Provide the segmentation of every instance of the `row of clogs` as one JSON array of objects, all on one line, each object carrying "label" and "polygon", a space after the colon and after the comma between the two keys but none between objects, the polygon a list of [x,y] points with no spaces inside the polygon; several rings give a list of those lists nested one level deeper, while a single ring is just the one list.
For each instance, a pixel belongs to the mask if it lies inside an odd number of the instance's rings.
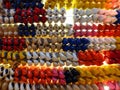
[{"label": "row of clogs", "polygon": [[[104,44],[95,44],[91,43],[90,45],[89,43],[88,49],[91,50],[99,51],[102,50],[117,50],[118,48],[119,47],[115,44],[114,43],[110,44],[109,43],[107,44],[102,43]],[[118,43],[118,45],[119,45],[119,44]]]},{"label": "row of clogs", "polygon": [[[6,63],[10,63],[10,65],[12,61],[17,60],[19,60],[16,62],[21,62],[23,61],[22,60],[30,66],[32,65],[36,65],[35,66],[40,64],[41,66],[45,65],[50,66],[52,65],[56,67],[57,66],[63,66],[65,65],[70,66],[68,65],[78,66],[78,64],[83,65],[88,65],[86,66],[93,65],[98,65],[98,66],[103,64],[105,62],[109,64],[115,64],[113,63],[119,64],[120,62],[119,60],[120,58],[119,56],[120,52],[119,50],[105,51],[99,52],[101,51],[92,51],[88,50],[90,51],[80,51],[76,54],[75,52],[22,52],[24,51],[19,52],[15,51],[17,52],[8,51],[10,52],[6,51],[1,51],[1,56],[0,56],[3,62]],[[19,61],[20,59],[21,61]]]},{"label": "row of clogs", "polygon": [[70,45],[74,45],[87,44],[91,43],[96,44],[115,44],[116,43],[116,39],[112,37],[98,37],[100,38],[96,37],[90,37],[86,38],[63,38],[62,42],[64,46],[65,45],[70,44]]},{"label": "row of clogs", "polygon": [[59,35],[63,36],[65,35],[70,36],[74,34],[75,37],[80,36],[99,36],[97,37],[102,36],[119,36],[120,33],[119,28],[120,26],[119,25],[115,26],[117,25],[111,25],[113,24],[107,25],[108,24],[104,25],[99,24],[97,25],[93,24],[91,25],[87,24],[85,25],[79,24],[81,25],[76,25],[76,23],[73,27],[73,30],[72,30],[70,25],[66,25],[66,26],[62,24],[59,27],[56,23],[54,26],[50,24],[49,26],[43,26],[39,24],[37,26],[33,24],[29,25],[19,24],[21,25],[4,25],[0,27],[1,31],[2,31],[4,32],[0,32],[0,36],[2,37],[3,36],[8,36],[12,37],[15,36],[17,37],[18,35],[23,36],[36,36],[34,35],[40,36],[44,36],[48,35],[51,36],[55,36]]},{"label": "row of clogs", "polygon": [[120,56],[119,58],[120,51],[118,50],[114,50],[110,51],[102,51],[104,52],[96,51],[87,51],[83,52],[83,51],[78,52],[78,56],[77,54],[79,60],[78,61],[80,65],[88,65],[86,66],[93,65],[98,65],[98,66],[103,64],[105,62],[109,64],[120,64],[120,60],[119,62]]},{"label": "row of clogs", "polygon": [[[108,8],[106,7],[105,7],[105,3],[106,5],[105,0],[104,1],[102,0],[98,1],[100,0],[87,1],[83,0],[84,1],[74,0],[76,1],[72,0],[73,1],[69,0],[64,0],[66,1],[63,0],[59,1],[55,1],[55,0],[52,2],[49,0],[47,0],[45,3],[45,8],[50,8],[48,7],[53,8],[56,6],[59,8],[64,7],[67,9],[76,8],[80,8],[84,9],[91,8]],[[115,8],[118,8],[119,4],[118,6]],[[79,1],[79,5],[78,3]],[[84,4],[83,5],[83,3],[84,3]]]},{"label": "row of clogs", "polygon": [[33,65],[31,64],[38,65],[40,62],[40,65],[44,65],[46,63],[47,66],[51,66],[53,62],[53,66],[62,66],[67,65],[67,66],[71,65],[76,66],[78,65],[78,60],[77,56],[75,52],[67,52],[63,53],[61,52],[57,53],[53,52],[52,53],[48,52],[43,53],[45,52],[26,52],[26,57],[28,65]]},{"label": "row of clogs", "polygon": [[26,38],[26,43],[27,45],[31,45],[33,43],[39,45],[45,45],[43,46],[48,45],[50,44],[48,43],[56,44],[54,43],[59,43],[59,45],[62,41],[62,38],[58,37],[52,37],[46,38],[40,37],[42,38],[38,38],[32,37],[34,38]]},{"label": "row of clogs", "polygon": [[[38,49],[43,50],[44,48],[44,47],[49,50],[51,48],[53,50],[57,49],[60,50],[62,46],[62,49],[66,51],[71,50],[71,51],[76,50],[76,51],[89,49],[98,50],[96,51],[101,50],[113,50],[117,48],[115,47],[118,47],[119,43],[119,38],[107,37],[93,38],[95,37],[85,38],[63,38],[63,39],[59,37],[43,38],[5,38],[5,37],[0,40],[1,42],[0,41],[1,47],[1,49],[10,51],[13,50],[18,50],[17,46],[19,46],[19,49],[22,50],[23,50],[26,46],[28,51],[32,50],[30,49],[36,50]],[[117,42],[117,46],[116,45]]]},{"label": "row of clogs", "polygon": [[120,31],[118,30],[99,30],[101,31],[97,30],[88,30],[82,29],[84,30],[76,30],[74,33],[74,37],[79,37],[86,36],[97,37],[101,37],[108,36],[109,37],[114,36],[115,37],[120,36]]},{"label": "row of clogs", "polygon": [[36,28],[34,24],[28,25],[29,24],[23,25],[25,24],[20,24],[18,27],[18,35],[22,36],[26,35],[24,36],[31,36],[29,35],[34,36],[36,35]]},{"label": "row of clogs", "polygon": [[74,30],[70,29],[68,31],[67,27],[66,29],[64,25],[56,26],[58,25],[51,26],[53,25],[49,25],[49,26],[46,31],[46,29],[43,30],[39,29],[36,30],[36,36],[39,36],[37,37],[42,36],[51,36],[49,37],[56,36],[54,37],[61,36],[61,37],[68,36],[72,36],[74,34]]},{"label": "row of clogs", "polygon": [[[92,9],[82,10],[78,10],[76,7],[74,10],[74,23],[79,22],[81,23],[86,22],[97,22],[112,23],[119,24],[120,22],[119,17],[120,17],[119,13],[120,15],[119,10],[115,11],[116,10],[106,10],[94,8]],[[82,17],[85,16],[87,17]]]},{"label": "row of clogs", "polygon": [[115,23],[119,24],[120,22],[119,18],[117,18],[114,16],[115,17],[111,16],[108,16],[95,14],[95,15],[90,16],[86,17],[81,17],[76,15],[72,18],[74,18],[74,23],[78,23],[76,22],[82,23],[86,23],[90,22],[95,23],[93,22],[99,23],[103,23],[101,22],[106,23]]},{"label": "row of clogs", "polygon": [[32,25],[32,29],[28,28],[31,26],[27,25],[20,24],[18,27],[18,35],[23,36],[36,36],[34,35],[39,36],[48,36],[46,35],[52,36],[56,36],[60,35],[61,36],[65,36],[65,35],[69,36],[73,35],[73,32],[75,31],[72,30],[70,25],[66,25],[66,26],[62,24],[60,25],[56,25],[58,24],[53,25],[49,24],[49,26],[37,24],[37,25],[36,27],[33,23]]},{"label": "row of clogs", "polygon": [[76,8],[75,8],[73,12],[73,14],[79,16],[77,15],[82,16],[88,16],[96,14],[101,15],[109,16],[113,16],[118,15],[118,12],[114,10],[108,10],[96,8],[83,10],[81,8],[80,10]]},{"label": "row of clogs", "polygon": [[41,16],[34,15],[34,16],[23,17],[16,15],[15,14],[14,18],[11,18],[15,20],[8,21],[9,19],[8,20],[6,16],[6,20],[3,22],[0,23],[25,23],[23,24],[31,23],[31,24],[36,22],[36,23],[40,22],[45,23],[47,21],[47,17],[43,16],[39,17]]},{"label": "row of clogs", "polygon": [[88,49],[88,44],[89,46],[90,42],[88,39],[84,38],[63,38],[62,43],[62,49],[65,51],[69,51],[67,50],[73,51],[77,51],[82,50],[83,51]]},{"label": "row of clogs", "polygon": [[13,25],[12,27],[12,25],[8,25],[7,27],[7,25],[3,25],[3,27],[1,24],[0,29],[0,37],[4,37],[5,35],[5,37],[9,36],[10,37],[15,37],[13,36],[18,37],[18,28],[17,30],[18,26],[17,25]]},{"label": "row of clogs", "polygon": [[26,45],[25,40],[25,38],[2,38],[1,40],[0,38],[0,42],[1,46],[0,44],[2,50],[6,50],[10,51],[15,50],[23,50],[24,49]]},{"label": "row of clogs", "polygon": [[27,24],[27,23],[40,22],[45,23],[47,19],[46,16],[46,10],[44,9],[40,9],[36,7],[32,12],[32,10],[30,7],[28,10],[24,9],[20,10],[22,9],[17,8],[15,13],[14,18],[15,23],[19,23],[19,22]]},{"label": "row of clogs", "polygon": [[24,60],[24,62],[31,66],[31,65],[35,64],[33,65],[38,65],[40,64],[42,66],[46,64],[47,66],[51,66],[53,63],[53,66],[60,66],[69,65],[67,66],[71,65],[76,66],[78,65],[78,60],[77,56],[75,52],[22,52],[24,51],[19,52],[15,51],[16,52],[11,51],[7,52],[9,51],[1,51],[0,58],[3,60],[0,60],[4,62],[7,61],[9,62],[6,62],[11,64],[12,61],[19,60],[16,62],[22,62],[20,61]]},{"label": "row of clogs", "polygon": [[102,63],[106,60],[105,59],[102,53],[95,51],[84,51],[86,52],[81,51],[79,53],[78,51],[78,56],[79,60],[78,61],[80,65],[88,65],[86,66],[93,65],[99,65],[97,66],[104,64]]},{"label": "row of clogs", "polygon": [[15,9],[15,15],[18,15],[22,17],[31,16],[36,15],[40,16],[38,15],[45,16],[46,14],[46,10],[42,8],[38,8],[37,7],[33,8],[23,9],[19,8]]},{"label": "row of clogs", "polygon": [[[23,10],[25,9],[22,10],[18,8],[17,7],[16,12],[12,10],[11,9],[11,14],[14,14],[15,12],[14,18],[13,16],[7,17],[8,16],[2,17],[1,18],[0,23],[12,23],[17,22],[15,23],[19,22],[27,24],[28,23],[38,22],[40,21],[44,23],[45,23],[48,17],[48,23],[52,23],[53,20],[56,24],[59,20],[62,23],[64,23],[66,19],[67,18],[63,15],[64,16],[51,16],[53,13],[51,9],[48,9],[47,12],[48,16],[46,19],[46,11],[43,9],[35,8],[36,11],[31,12],[33,11],[29,8],[28,10]],[[100,10],[96,8],[92,9],[91,10],[89,9],[85,11],[83,10],[74,9],[74,20],[75,24],[77,22],[83,23],[84,22],[93,22],[91,21],[97,22],[112,23],[119,23],[120,19],[119,21],[119,9],[118,11],[110,10]],[[59,12],[55,7],[54,12],[54,14],[57,15],[59,14]],[[81,17],[78,15],[90,15],[87,17]],[[61,12],[64,12],[65,14],[65,11],[62,7]],[[41,14],[42,15],[40,18],[38,14]]]},{"label": "row of clogs", "polygon": [[49,8],[47,10],[47,15],[50,16],[54,16],[52,15],[58,16],[59,14],[63,16],[64,16],[65,13],[66,15],[66,9],[65,8],[61,8],[60,10],[56,8],[53,9],[53,10]]},{"label": "row of clogs", "polygon": [[12,0],[8,1],[10,0],[4,0],[6,1],[3,0],[0,2],[2,6],[3,3],[3,7],[8,9],[13,8],[35,8],[33,7],[43,8],[44,5],[41,1],[37,0],[31,1],[17,0],[16,1]]},{"label": "row of clogs", "polygon": [[110,64],[120,63],[119,58],[120,60],[119,53],[120,55],[120,51],[118,50],[113,50],[115,51],[111,51],[107,52],[109,51],[104,51],[104,55],[107,63]]},{"label": "row of clogs", "polygon": [[103,38],[99,37],[101,38],[89,38],[90,42],[90,43],[89,47],[88,45],[89,49],[92,49],[96,51],[101,50],[115,50],[117,46],[116,45],[116,39],[111,37],[101,37]]},{"label": "row of clogs", "polygon": [[47,22],[50,23],[54,22],[55,23],[59,23],[57,22],[64,23],[66,21],[66,17],[64,16],[48,16],[47,18]]},{"label": "row of clogs", "polygon": [[66,20],[66,15],[65,17],[66,10],[63,8],[60,9],[60,12],[57,8],[53,8],[55,9],[53,10],[49,8],[47,11],[47,15],[48,21],[47,19],[48,23],[53,23],[51,22],[58,23],[60,20],[60,23],[64,23]]},{"label": "row of clogs", "polygon": [[25,83],[11,82],[7,83],[9,82],[1,82],[0,89],[3,90],[41,90],[39,89],[46,90],[106,90],[106,88],[109,89],[119,90],[120,88],[119,89],[120,85],[120,82],[112,82],[102,83],[94,84],[88,85],[90,84],[82,85],[65,85],[67,86],[63,85],[46,85],[46,86],[39,84],[33,84]]},{"label": "row of clogs", "polygon": [[78,78],[79,78],[78,81],[78,83],[83,84],[88,84],[95,83],[99,81],[100,82],[104,82],[113,80],[114,82],[114,80],[117,81],[115,80],[119,81],[120,80],[119,75],[120,71],[119,64],[113,64],[111,65],[94,66],[87,66],[79,67],[79,66],[75,68],[80,74]]},{"label": "row of clogs", "polygon": [[33,50],[37,50],[37,49],[41,50],[41,51],[45,49],[47,51],[51,50],[54,51],[57,49],[57,50],[61,50],[62,44],[61,45],[62,39],[63,38],[57,37],[53,37],[49,38],[27,38],[26,41],[27,50],[29,51]]},{"label": "row of clogs", "polygon": [[94,37],[91,37],[87,38],[63,38],[62,43],[62,49],[65,51],[69,51],[67,50],[73,51],[77,51],[82,50],[83,51],[89,49],[96,50],[94,51],[105,50],[113,50],[118,49],[119,51],[119,37],[114,38],[112,37],[98,37],[100,38],[96,37],[98,38]]},{"label": "row of clogs", "polygon": [[27,83],[28,82],[32,84],[33,83],[39,84],[37,83],[44,84],[56,84],[65,85],[66,83],[63,69],[59,69],[55,68],[52,69],[48,68],[41,68],[41,69],[37,67],[36,68],[32,67],[25,67],[21,66],[23,67],[19,67],[15,69],[15,75],[14,73],[15,78],[14,76],[16,82],[22,81],[20,82],[26,82]]},{"label": "row of clogs", "polygon": [[73,28],[76,32],[76,30],[81,30],[83,29],[90,30],[88,29],[93,30],[103,31],[108,30],[115,30],[115,31],[119,30],[120,27],[119,23],[118,25],[112,24],[98,24],[86,23],[85,25],[81,24],[77,25],[78,24],[74,24]]},{"label": "row of clogs", "polygon": [[[3,50],[0,52],[0,56],[2,58],[3,62],[5,58],[5,60],[18,60],[19,61],[19,60],[25,60],[26,57],[26,53],[24,51],[20,51],[20,52],[19,51],[15,51],[15,52],[14,51],[5,51]],[[18,60],[18,59],[20,59]]]},{"label": "row of clogs", "polygon": [[6,38],[4,37],[0,39],[1,42],[0,43],[1,44],[5,46],[8,45],[16,45],[16,46],[20,44],[24,46],[26,43],[26,42],[25,38]]},{"label": "row of clogs", "polygon": [[[23,66],[16,68],[15,73],[15,78],[14,78],[16,82],[28,82],[32,84],[32,83],[36,83],[37,85],[37,83],[46,85],[47,84],[54,84],[65,85],[66,83],[70,84],[69,83],[75,84],[73,83],[86,84],[91,84],[101,82],[114,81],[118,81],[120,80],[119,76],[120,68],[119,70],[119,65],[115,65],[116,64],[112,65],[107,65],[101,66],[97,67],[99,66],[95,66],[85,67],[87,66],[81,67],[69,67],[69,68],[67,67],[61,70],[62,69],[52,68],[54,69],[46,68],[38,68],[37,66],[35,67],[33,66],[29,67]],[[24,77],[28,76],[27,77],[27,78]],[[34,73],[31,73],[32,72]],[[119,73],[116,73],[117,72]]]},{"label": "row of clogs", "polygon": [[115,81],[119,81],[120,80],[119,75],[120,70],[119,65],[115,64],[111,65],[95,66],[86,67],[86,66],[81,67],[79,66],[72,68],[74,67],[67,67],[63,69],[61,68],[48,68],[41,67],[41,68],[37,66],[21,66],[17,67],[14,71],[11,67],[2,65],[0,67],[1,72],[0,77],[0,79],[8,82],[11,81],[15,80],[17,82],[21,82],[33,84],[33,83],[46,85],[48,84],[52,85],[50,84],[66,85],[66,83],[74,83],[76,82],[80,84],[91,84],[101,82]]},{"label": "row of clogs", "polygon": [[[77,8],[81,9],[82,7],[82,9],[95,8],[101,8],[105,9],[103,8],[110,9],[119,9],[120,5],[119,4],[119,0],[94,0],[90,1],[92,0],[86,0],[88,1],[84,0],[81,1],[77,0],[73,1],[75,0],[69,1],[71,0],[64,0],[66,1],[63,0],[55,2],[57,1],[50,2],[52,1],[48,0],[45,2],[45,8],[50,8],[48,7],[54,8],[55,6],[59,7],[57,8],[66,7],[66,9]],[[78,3],[79,1],[79,5]]]},{"label": "row of clogs", "polygon": [[118,25],[111,24],[107,24],[101,25],[103,24],[97,24],[99,25],[93,24],[91,25],[87,23],[86,25],[80,24],[78,25],[76,24],[73,26],[74,34],[75,37],[82,36],[98,36],[96,37],[105,36],[119,36],[120,32],[119,30],[120,26]]}]

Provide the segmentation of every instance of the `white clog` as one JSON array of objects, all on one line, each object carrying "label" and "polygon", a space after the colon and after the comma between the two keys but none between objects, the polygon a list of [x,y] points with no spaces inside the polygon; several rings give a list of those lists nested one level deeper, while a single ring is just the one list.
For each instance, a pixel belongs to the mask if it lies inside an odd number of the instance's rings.
[{"label": "white clog", "polygon": [[66,85],[66,90],[73,90],[71,86],[72,85]]},{"label": "white clog", "polygon": [[75,85],[72,85],[73,90],[80,90],[79,86],[78,86],[74,84]]},{"label": "white clog", "polygon": [[67,12],[66,11],[65,8],[61,8],[60,10],[60,14],[63,15]]},{"label": "white clog", "polygon": [[15,82],[14,90],[20,90],[20,88],[17,82]]},{"label": "white clog", "polygon": [[61,52],[59,53],[60,59],[61,60],[66,61],[67,59],[67,57]]},{"label": "white clog", "polygon": [[28,82],[26,85],[26,90],[31,90],[30,85]]},{"label": "white clog", "polygon": [[69,52],[66,52],[66,56],[68,60],[72,60],[73,59],[73,55]]},{"label": "white clog", "polygon": [[43,65],[45,64],[45,61],[44,60],[40,60],[40,65],[44,66]]},{"label": "white clog", "polygon": [[51,60],[51,57],[49,52],[46,52],[46,57],[44,58],[48,61]]},{"label": "white clog", "polygon": [[80,89],[81,90],[87,90],[85,86],[81,85],[79,85]]},{"label": "white clog", "polygon": [[52,53],[52,61],[58,61],[59,60],[56,54],[57,53]]},{"label": "white clog", "polygon": [[14,86],[15,86],[13,82],[9,82],[8,89],[9,90],[14,90]]},{"label": "white clog", "polygon": [[40,58],[41,59],[45,59],[46,57],[46,56],[43,52],[39,52]]},{"label": "white clog", "polygon": [[74,8],[73,13],[75,15],[79,14],[79,10],[76,8]]},{"label": "white clog", "polygon": [[73,57],[72,61],[78,61],[78,58],[76,53],[74,52],[72,53]]},{"label": "white clog", "polygon": [[39,57],[37,53],[36,52],[32,52],[33,57],[31,58],[36,59]]},{"label": "white clog", "polygon": [[28,60],[32,58],[32,56],[30,52],[26,52],[26,56]]},{"label": "white clog", "polygon": [[92,10],[90,9],[86,9],[85,14],[88,16],[92,14]]}]

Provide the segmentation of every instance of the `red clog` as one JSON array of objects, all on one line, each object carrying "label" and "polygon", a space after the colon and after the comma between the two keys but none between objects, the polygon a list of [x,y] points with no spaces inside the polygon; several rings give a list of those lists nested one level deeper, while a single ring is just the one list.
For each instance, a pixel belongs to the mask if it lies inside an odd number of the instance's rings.
[{"label": "red clog", "polygon": [[51,84],[51,78],[46,78],[47,84]]},{"label": "red clog", "polygon": [[56,68],[53,68],[52,71],[53,76],[52,74],[53,77],[58,77],[58,72]]},{"label": "red clog", "polygon": [[27,12],[24,8],[21,13],[21,17],[26,17],[27,13]]},{"label": "red clog", "polygon": [[57,78],[54,78],[53,76],[52,81],[54,85],[57,84],[57,80],[58,82]]},{"label": "red clog", "polygon": [[21,69],[20,68],[16,68],[14,74],[15,77],[19,77],[21,74]]},{"label": "red clog", "polygon": [[22,21],[21,22],[25,24],[29,23],[28,22],[27,18],[26,17],[22,17]]},{"label": "red clog", "polygon": [[33,70],[32,69],[28,69],[27,76],[30,80],[31,79],[33,78]]},{"label": "red clog", "polygon": [[66,85],[66,83],[65,79],[59,79],[59,84],[62,85]]},{"label": "red clog", "polygon": [[12,45],[13,43],[13,39],[12,38],[8,38],[7,41],[7,45]]},{"label": "red clog", "polygon": [[39,79],[37,77],[33,77],[33,81],[37,84],[39,83]]},{"label": "red clog", "polygon": [[14,38],[13,42],[14,40],[14,45],[18,45],[19,43],[19,39],[18,38]]},{"label": "red clog", "polygon": [[47,68],[45,72],[46,72],[46,77],[52,77],[53,74],[52,73],[50,68]]},{"label": "red clog", "polygon": [[41,79],[45,78],[45,71],[46,70],[42,69],[40,71],[40,77]]},{"label": "red clog", "polygon": [[40,10],[40,15],[46,15],[46,10],[42,8]]},{"label": "red clog", "polygon": [[39,22],[39,16],[38,15],[34,15],[33,18],[34,22]]},{"label": "red clog", "polygon": [[33,15],[32,10],[30,7],[29,10],[28,8],[26,14],[27,12],[27,16],[32,16]]},{"label": "red clog", "polygon": [[10,51],[14,50],[13,49],[12,46],[7,46],[7,50]]},{"label": "red clog", "polygon": [[19,8],[17,8],[15,14],[16,15],[20,15],[21,13],[21,9]]},{"label": "red clog", "polygon": [[7,38],[2,38],[2,41],[3,45],[7,45]]},{"label": "red clog", "polygon": [[21,68],[22,70],[22,75],[25,76],[26,76],[28,71],[26,67]]},{"label": "red clog", "polygon": [[36,7],[35,7],[33,12],[35,16],[36,15],[39,15],[40,13],[40,9]]},{"label": "red clog", "polygon": [[27,78],[25,76],[21,76],[21,81],[23,82],[27,82]]},{"label": "red clog", "polygon": [[11,7],[11,3],[9,1],[5,3],[5,7],[8,9],[12,8]]},{"label": "red clog", "polygon": [[32,24],[33,22],[33,17],[32,16],[28,16],[27,19],[28,22]]},{"label": "red clog", "polygon": [[47,17],[43,16],[42,16],[40,20],[41,20],[42,23],[45,23],[47,21]]},{"label": "red clog", "polygon": [[25,39],[26,38],[21,38],[20,40],[20,44],[23,45],[25,45],[26,44]]},{"label": "red clog", "polygon": [[34,77],[38,77],[39,75],[39,70],[40,72],[39,68],[35,68],[33,73],[34,75]]}]

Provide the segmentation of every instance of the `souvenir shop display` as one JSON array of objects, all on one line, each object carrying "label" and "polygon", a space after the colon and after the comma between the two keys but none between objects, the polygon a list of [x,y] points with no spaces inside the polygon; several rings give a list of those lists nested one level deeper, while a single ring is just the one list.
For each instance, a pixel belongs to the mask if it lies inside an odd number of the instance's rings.
[{"label": "souvenir shop display", "polygon": [[51,0],[0,0],[0,90],[120,90],[120,29],[120,0]]}]

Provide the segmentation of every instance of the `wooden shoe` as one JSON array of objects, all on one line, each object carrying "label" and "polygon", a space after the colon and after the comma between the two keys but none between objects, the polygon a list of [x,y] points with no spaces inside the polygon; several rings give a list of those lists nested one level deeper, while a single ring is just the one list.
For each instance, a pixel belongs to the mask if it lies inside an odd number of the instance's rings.
[{"label": "wooden shoe", "polygon": [[19,84],[16,82],[14,84],[14,90],[20,90]]},{"label": "wooden shoe", "polygon": [[9,82],[8,89],[9,90],[14,90],[15,84],[13,82]]}]

